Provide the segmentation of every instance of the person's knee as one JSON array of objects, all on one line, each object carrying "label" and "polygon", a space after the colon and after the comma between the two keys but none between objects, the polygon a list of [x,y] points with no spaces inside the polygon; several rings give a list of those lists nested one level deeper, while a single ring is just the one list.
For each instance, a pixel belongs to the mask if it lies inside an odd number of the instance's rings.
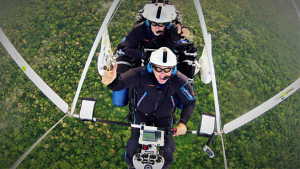
[{"label": "person's knee", "polygon": [[175,148],[171,147],[166,147],[168,148],[164,148],[163,151],[163,155],[165,159],[173,159],[173,154],[175,150]]},{"label": "person's knee", "polygon": [[172,139],[172,141],[166,143],[162,149],[161,149],[163,153],[163,157],[167,160],[173,160],[173,154],[175,150],[175,143]]},{"label": "person's knee", "polygon": [[125,159],[126,163],[130,166],[133,166],[133,156],[138,152],[140,148],[140,144],[139,144],[137,139],[133,138],[130,138],[127,142],[127,144],[125,154]]},{"label": "person's knee", "polygon": [[129,157],[133,157],[137,152],[140,147],[140,143],[139,145],[138,140],[134,139],[129,139],[127,142],[126,150],[127,152],[127,156]]}]

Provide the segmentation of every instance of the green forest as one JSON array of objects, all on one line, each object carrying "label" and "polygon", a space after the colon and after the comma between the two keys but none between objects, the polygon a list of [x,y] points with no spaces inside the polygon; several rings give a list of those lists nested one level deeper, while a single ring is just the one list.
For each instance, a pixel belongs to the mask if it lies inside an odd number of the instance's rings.
[{"label": "green forest", "polygon": [[[201,0],[204,15],[208,31],[212,36],[213,55],[221,114],[222,126],[256,107],[275,95],[300,77],[300,19],[292,2],[283,0]],[[112,2],[111,0],[5,0],[0,0],[0,27],[18,51],[43,80],[64,100],[71,106],[85,64],[101,24]],[[10,168],[23,153],[64,115],[27,77],[8,54],[1,44],[0,46],[0,168]],[[123,169],[127,168],[124,158],[126,142],[130,135],[130,128],[103,123],[82,121],[75,118],[66,117],[25,159],[17,168],[98,168]],[[228,168],[300,168],[300,95],[299,91],[279,105],[253,121],[234,131],[223,136],[226,152]],[[176,143],[175,160],[169,169],[208,168],[224,168],[221,138],[217,136],[210,146],[216,155],[212,159],[202,150],[207,138],[187,134],[175,138]],[[112,94],[102,82],[97,70],[97,60],[100,44],[90,66],[79,97],[91,97],[97,99],[94,117],[107,120],[126,122],[128,107],[115,107],[111,101]],[[133,27],[135,14],[146,4],[148,0],[132,0],[123,2],[112,19],[108,27],[112,48],[116,49],[117,45]],[[214,113],[214,98],[211,83],[207,85],[201,82],[197,74],[195,78],[194,89],[196,100],[196,107],[187,125],[189,130],[197,130],[200,120],[200,112]],[[200,58],[204,44],[200,23],[193,1],[171,0],[175,7],[183,14],[184,26],[189,27],[191,34],[190,39],[199,49],[197,58]],[[80,99],[74,113],[79,114]],[[179,117],[181,111],[177,110],[176,115]],[[300,3],[296,3],[300,10]]]}]

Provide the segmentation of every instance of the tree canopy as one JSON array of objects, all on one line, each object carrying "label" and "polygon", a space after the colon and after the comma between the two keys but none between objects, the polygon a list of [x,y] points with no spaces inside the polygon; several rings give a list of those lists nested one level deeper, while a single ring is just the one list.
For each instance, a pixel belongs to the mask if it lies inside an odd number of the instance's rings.
[{"label": "tree canopy", "polygon": [[[233,0],[229,1],[219,0],[201,0],[208,32],[212,34],[213,54],[221,113],[222,125],[251,110],[279,92],[300,77],[300,48],[299,44],[300,34],[300,20],[292,3],[280,0]],[[44,81],[64,100],[71,105],[88,55],[103,20],[112,1],[106,0],[68,0],[64,1],[18,0],[0,1],[0,26],[18,51]],[[58,108],[41,93],[17,66],[1,45],[0,50],[0,150],[1,168],[9,168],[29,147],[64,115]],[[98,123],[84,122],[74,118],[65,118],[29,155],[18,168],[126,168],[124,157],[126,142],[130,135],[130,128]],[[300,95],[298,91],[278,106],[246,125],[224,136],[227,159],[229,168],[300,168],[300,150],[299,141]],[[191,135],[175,137],[176,146],[175,161],[170,168],[224,168],[221,141],[217,136],[211,146],[217,157],[210,159],[202,149],[208,139]],[[89,68],[80,96],[97,98],[94,116],[98,118],[126,122],[128,107],[115,107],[111,101],[111,92],[101,82],[97,69],[98,49]],[[133,27],[135,14],[148,2],[134,0],[123,2],[108,26],[112,48],[115,49],[119,43]],[[214,113],[214,103],[211,84],[206,85],[201,82],[199,77],[195,77],[194,89],[196,98],[196,108],[187,125],[189,130],[197,130],[201,112]],[[200,58],[204,44],[199,19],[192,1],[173,0],[173,4],[183,14],[184,26],[189,27],[191,34],[190,39],[199,49],[197,58]],[[79,100],[76,108],[78,113],[80,102]],[[179,117],[180,111],[175,113]],[[296,3],[300,9],[300,4]]]}]

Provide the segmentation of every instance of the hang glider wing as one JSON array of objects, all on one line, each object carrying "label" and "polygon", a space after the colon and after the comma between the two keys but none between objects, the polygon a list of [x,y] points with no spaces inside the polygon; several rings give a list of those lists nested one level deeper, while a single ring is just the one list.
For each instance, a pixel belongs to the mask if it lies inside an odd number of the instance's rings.
[{"label": "hang glider wing", "polygon": [[255,108],[247,113],[228,123],[224,125],[223,132],[226,134],[242,126],[251,121],[259,116],[263,114],[283,101],[288,97],[297,91],[300,87],[300,78],[293,83],[282,91],[270,99],[259,106]]},{"label": "hang glider wing", "polygon": [[17,51],[9,40],[4,33],[0,27],[0,40],[2,44],[12,58],[21,69],[36,86],[53,102],[59,109],[65,113],[68,111],[68,104],[63,100],[45,83],[29,65]]}]

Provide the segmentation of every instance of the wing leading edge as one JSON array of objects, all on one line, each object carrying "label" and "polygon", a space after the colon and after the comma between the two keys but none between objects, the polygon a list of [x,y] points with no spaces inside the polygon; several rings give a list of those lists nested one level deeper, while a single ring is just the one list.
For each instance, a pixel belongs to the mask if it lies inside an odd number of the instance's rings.
[{"label": "wing leading edge", "polygon": [[224,126],[223,130],[225,134],[226,134],[240,127],[253,120],[259,116],[263,114],[283,101],[298,90],[300,87],[300,78],[276,95],[267,101],[245,114],[226,124]]},{"label": "wing leading edge", "polygon": [[59,109],[65,113],[68,111],[68,104],[50,88],[38,75],[29,65],[17,51],[9,40],[4,33],[0,27],[0,40],[2,44],[12,58],[21,69],[36,86],[53,102]]}]

